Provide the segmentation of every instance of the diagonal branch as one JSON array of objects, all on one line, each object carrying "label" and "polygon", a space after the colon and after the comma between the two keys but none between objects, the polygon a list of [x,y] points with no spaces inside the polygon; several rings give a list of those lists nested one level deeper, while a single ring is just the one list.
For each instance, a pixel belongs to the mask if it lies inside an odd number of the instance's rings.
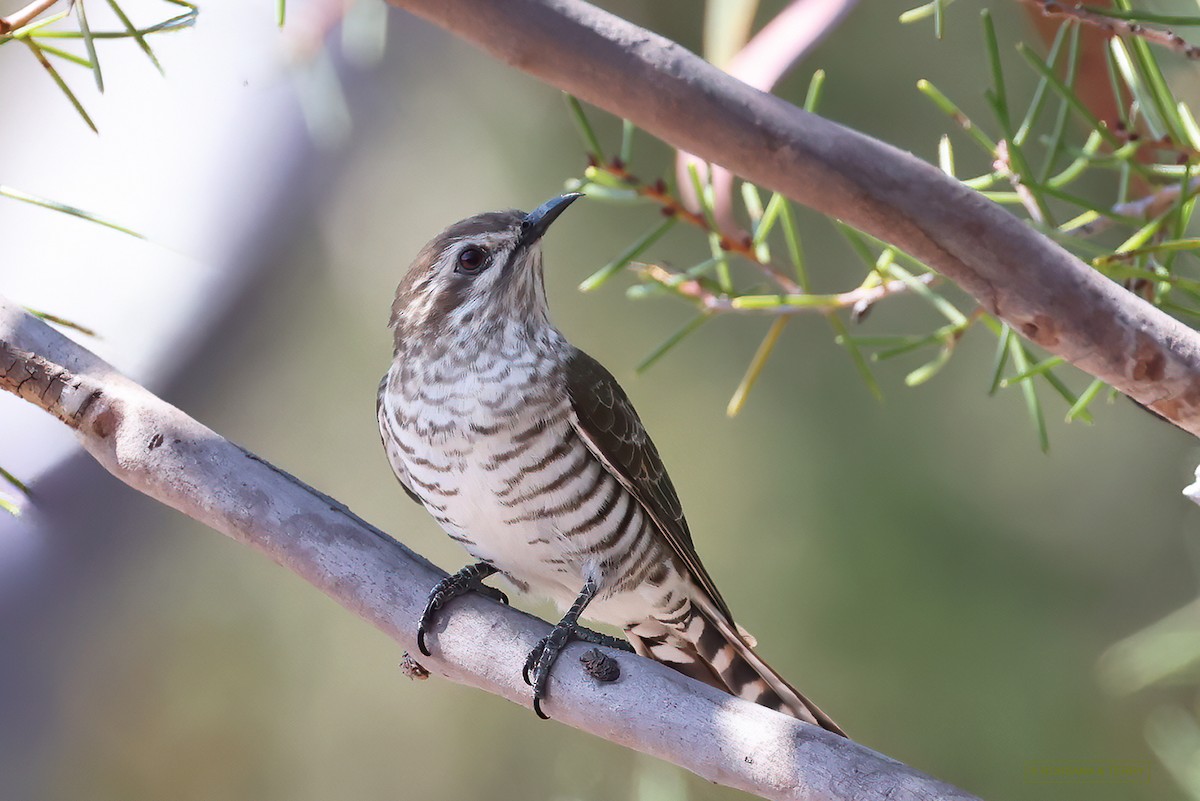
[{"label": "diagonal branch", "polygon": [[[0,386],[52,413],[74,430],[83,447],[118,479],[234,539],[256,548],[413,651],[416,623],[429,588],[445,574],[340,504],[208,429],[122,375],[105,362],[12,303],[0,298]],[[554,718],[613,742],[668,760],[709,780],[771,798],[798,801],[972,801],[970,795],[839,736],[722,693],[652,661],[623,652],[612,653],[623,673],[618,681],[601,683],[589,678],[577,659],[588,649],[579,643],[569,646],[555,671],[546,708]],[[548,630],[547,623],[471,594],[439,613],[431,658],[421,660],[430,671],[528,706],[530,693],[520,677],[525,656]]]},{"label": "diagonal branch", "polygon": [[675,43],[578,0],[390,0],[470,41],[498,58],[610,112],[626,118],[666,142],[898,246],[961,286],[990,311],[1036,344],[1106,382],[1195,435],[1200,435],[1200,335],[1112,282],[1003,209],[913,155],[802,110],[728,76]]}]

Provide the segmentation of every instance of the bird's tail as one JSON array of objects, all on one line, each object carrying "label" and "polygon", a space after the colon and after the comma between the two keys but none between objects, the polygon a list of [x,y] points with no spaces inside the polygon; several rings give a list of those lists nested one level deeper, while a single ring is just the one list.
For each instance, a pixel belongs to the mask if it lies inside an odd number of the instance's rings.
[{"label": "bird's tail", "polygon": [[827,715],[787,682],[752,650],[753,638],[734,624],[713,604],[702,597],[692,599],[691,615],[675,615],[670,621],[654,619],[626,630],[626,635],[638,653],[661,662],[689,676],[736,696],[779,711],[843,736],[845,732]]}]

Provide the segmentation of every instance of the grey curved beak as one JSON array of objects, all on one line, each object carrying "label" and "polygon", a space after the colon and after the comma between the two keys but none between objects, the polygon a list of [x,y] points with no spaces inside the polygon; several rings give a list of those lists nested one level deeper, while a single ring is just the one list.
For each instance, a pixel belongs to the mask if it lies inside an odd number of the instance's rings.
[{"label": "grey curved beak", "polygon": [[524,247],[536,242],[541,238],[552,223],[576,200],[585,195],[581,193],[567,193],[551,199],[542,204],[525,216],[521,224],[521,232],[518,246]]}]

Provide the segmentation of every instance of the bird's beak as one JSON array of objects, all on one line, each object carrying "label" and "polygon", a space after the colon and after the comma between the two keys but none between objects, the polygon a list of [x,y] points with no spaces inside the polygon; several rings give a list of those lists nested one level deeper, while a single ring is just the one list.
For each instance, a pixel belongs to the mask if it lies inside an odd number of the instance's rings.
[{"label": "bird's beak", "polygon": [[518,247],[527,247],[538,241],[545,233],[548,228],[569,205],[579,198],[585,196],[581,193],[567,193],[551,199],[547,201],[526,215],[521,224],[521,232]]}]

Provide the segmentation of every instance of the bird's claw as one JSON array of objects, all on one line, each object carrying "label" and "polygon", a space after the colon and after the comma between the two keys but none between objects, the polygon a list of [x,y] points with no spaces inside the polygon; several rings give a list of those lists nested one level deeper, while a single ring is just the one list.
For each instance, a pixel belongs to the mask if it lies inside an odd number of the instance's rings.
[{"label": "bird's claw", "polygon": [[569,641],[574,638],[576,626],[559,624],[537,644],[527,657],[523,672],[524,681],[533,687],[533,708],[538,717],[544,720],[550,719],[548,715],[544,713],[541,707],[541,701],[545,696],[551,669],[559,654]]},{"label": "bird's claw", "polygon": [[525,683],[533,687],[533,709],[541,719],[550,719],[542,710],[541,701],[545,696],[552,666],[565,646],[573,640],[577,640],[633,652],[633,647],[629,643],[575,624],[560,622],[548,635],[540,640],[527,657],[522,673]]},{"label": "bird's claw", "polygon": [[443,580],[436,585],[430,594],[417,626],[417,644],[421,653],[426,656],[432,655],[426,644],[425,639],[426,632],[430,626],[435,612],[441,608],[445,601],[445,596],[442,585],[447,581]]},{"label": "bird's claw", "polygon": [[473,589],[478,593],[484,596],[504,605],[510,605],[509,597],[504,592],[497,588],[480,583]]},{"label": "bird's claw", "polygon": [[417,644],[421,653],[426,656],[432,655],[426,644],[426,633],[431,627],[435,613],[451,600],[470,591],[473,591],[506,605],[510,602],[504,592],[482,583],[482,579],[497,571],[485,563],[479,563],[465,568],[440,580],[431,590],[417,626]]}]

